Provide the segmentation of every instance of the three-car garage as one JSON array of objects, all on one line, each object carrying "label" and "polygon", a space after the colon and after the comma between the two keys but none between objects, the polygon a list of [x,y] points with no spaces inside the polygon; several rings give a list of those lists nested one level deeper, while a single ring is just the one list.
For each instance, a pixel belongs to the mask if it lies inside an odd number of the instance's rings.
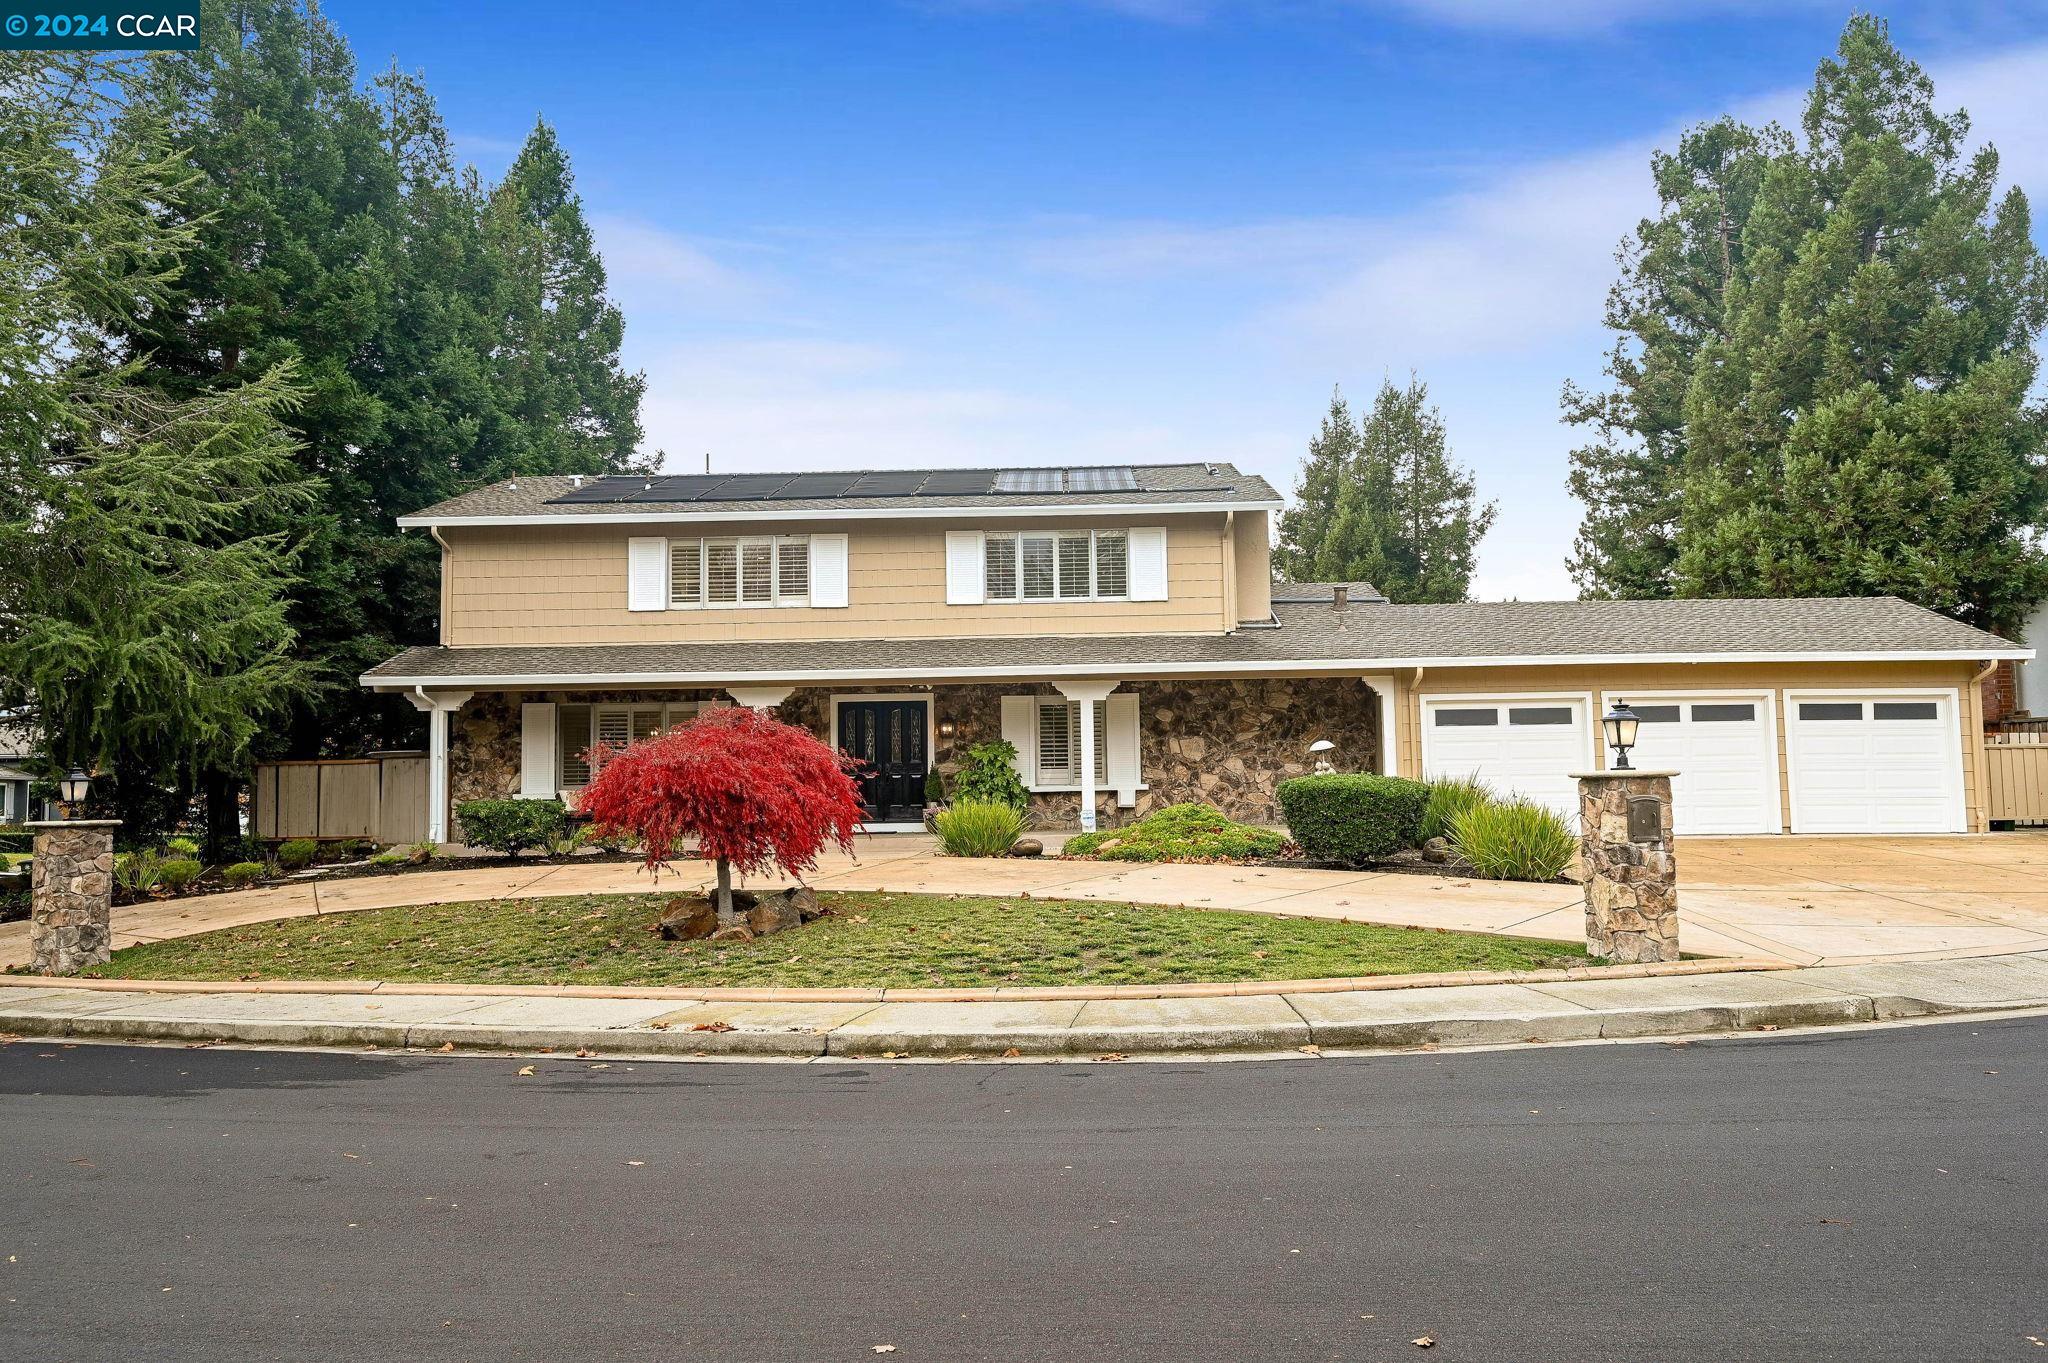
[{"label": "three-car garage", "polygon": [[1422,694],[1420,702],[1422,770],[1430,777],[1470,775],[1550,806],[1574,821],[1577,811],[1576,772],[1592,769],[1598,759],[1599,715],[1624,698],[1641,721],[1631,763],[1643,769],[1674,770],[1674,817],[1680,834],[1960,832],[1967,828],[1958,693],[1952,689],[1858,691],[1720,688],[1685,691],[1652,688],[1626,690]]}]

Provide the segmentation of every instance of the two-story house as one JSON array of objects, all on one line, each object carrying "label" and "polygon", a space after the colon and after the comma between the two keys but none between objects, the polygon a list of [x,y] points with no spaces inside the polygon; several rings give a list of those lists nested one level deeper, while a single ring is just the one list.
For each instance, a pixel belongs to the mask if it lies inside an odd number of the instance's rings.
[{"label": "two-story house", "polygon": [[486,487],[404,518],[442,546],[441,639],[371,669],[364,685],[405,694],[430,717],[432,835],[447,837],[450,805],[485,795],[572,796],[587,780],[592,743],[624,743],[723,703],[767,707],[862,759],[873,827],[916,827],[930,770],[950,771],[973,743],[1009,739],[1039,827],[1088,826],[1195,799],[1252,822],[1277,822],[1277,783],[1312,769],[1311,743],[1328,739],[1339,768],[1411,775],[1472,772],[1575,813],[1572,773],[1603,763],[1597,718],[1620,698],[1645,718],[1636,765],[1678,767],[1680,828],[1688,832],[1956,831],[1984,826],[1977,678],[1989,662],[2029,651],[1895,599],[1389,604],[1366,584],[1275,584],[1269,562],[1276,491],[1225,463],[1152,466],[522,479]]}]

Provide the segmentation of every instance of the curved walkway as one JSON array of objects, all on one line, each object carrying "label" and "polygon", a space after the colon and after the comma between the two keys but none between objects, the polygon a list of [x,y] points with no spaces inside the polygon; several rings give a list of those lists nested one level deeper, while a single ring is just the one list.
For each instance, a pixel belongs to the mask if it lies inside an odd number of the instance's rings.
[{"label": "curved walkway", "polygon": [[[1962,837],[1880,838],[1694,838],[1680,842],[1681,942],[1686,952],[1709,956],[1763,958],[1798,965],[1937,960],[2048,950],[2048,832]],[[933,840],[920,834],[862,837],[855,858],[832,853],[810,879],[819,889],[1055,897],[1198,907],[1577,940],[1584,926],[1578,887],[1406,875],[1208,865],[1151,866],[1049,859],[962,860],[937,855]],[[114,911],[115,948],[267,920],[372,908],[503,898],[702,889],[709,871],[692,862],[656,882],[634,863],[482,863],[456,870],[332,880],[313,877],[283,886],[137,905]],[[0,924],[0,969],[28,960],[27,923]]]}]

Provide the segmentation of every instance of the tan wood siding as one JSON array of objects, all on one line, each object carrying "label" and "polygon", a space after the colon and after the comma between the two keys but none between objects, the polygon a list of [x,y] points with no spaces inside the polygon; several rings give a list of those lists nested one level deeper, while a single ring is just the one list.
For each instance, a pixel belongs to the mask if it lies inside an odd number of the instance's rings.
[{"label": "tan wood siding", "polygon": [[[1421,774],[1421,707],[1424,697],[1463,694],[1534,692],[1592,693],[1598,706],[1601,696],[1627,698],[1632,691],[1747,690],[1769,693],[1776,712],[1781,828],[1791,828],[1790,776],[1786,749],[1785,692],[1812,689],[1954,688],[1959,694],[1955,711],[1960,728],[1966,829],[1983,832],[1988,816],[1980,712],[1973,680],[1979,669],[1975,663],[1834,663],[1760,664],[1680,664],[1544,667],[1430,668],[1416,685],[1412,670],[1398,677],[1397,726],[1401,775]],[[1604,769],[1607,752],[1595,736],[1596,763]]]},{"label": "tan wood siding", "polygon": [[[704,527],[486,527],[445,529],[443,643],[456,646],[593,644],[717,640],[748,641],[985,636],[1216,632],[1225,612],[1223,517],[1219,515],[1059,521],[1057,528],[1121,528],[1157,524],[1167,527],[1168,600],[1159,602],[1044,601],[948,606],[945,600],[945,530],[1005,528],[973,522],[812,522]],[[781,533],[847,533],[849,604],[843,608],[709,608],[640,612],[627,611],[626,542],[630,535],[662,533],[709,536]]]},{"label": "tan wood siding", "polygon": [[1238,512],[1234,520],[1233,551],[1235,578],[1235,619],[1240,622],[1263,622],[1271,616],[1271,552],[1269,516],[1265,511]]}]

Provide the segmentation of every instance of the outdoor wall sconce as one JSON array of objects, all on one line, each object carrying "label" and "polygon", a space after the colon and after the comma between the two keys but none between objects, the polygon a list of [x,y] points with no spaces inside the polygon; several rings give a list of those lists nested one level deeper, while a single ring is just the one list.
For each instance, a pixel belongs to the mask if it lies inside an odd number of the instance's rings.
[{"label": "outdoor wall sconce", "polygon": [[1614,770],[1632,770],[1627,754],[1636,743],[1640,719],[1627,705],[1624,700],[1615,699],[1612,710],[1601,720],[1608,744],[1615,752]]},{"label": "outdoor wall sconce", "polygon": [[60,780],[60,801],[70,813],[75,813],[83,804],[89,791],[91,777],[80,768],[74,768]]},{"label": "outdoor wall sconce", "polygon": [[950,719],[939,721],[937,728],[940,739],[951,740],[956,732],[956,722]]},{"label": "outdoor wall sconce", "polygon": [[1330,774],[1334,772],[1334,767],[1327,755],[1335,749],[1334,743],[1326,739],[1319,739],[1312,743],[1308,750],[1313,759],[1314,769],[1317,774]]}]

